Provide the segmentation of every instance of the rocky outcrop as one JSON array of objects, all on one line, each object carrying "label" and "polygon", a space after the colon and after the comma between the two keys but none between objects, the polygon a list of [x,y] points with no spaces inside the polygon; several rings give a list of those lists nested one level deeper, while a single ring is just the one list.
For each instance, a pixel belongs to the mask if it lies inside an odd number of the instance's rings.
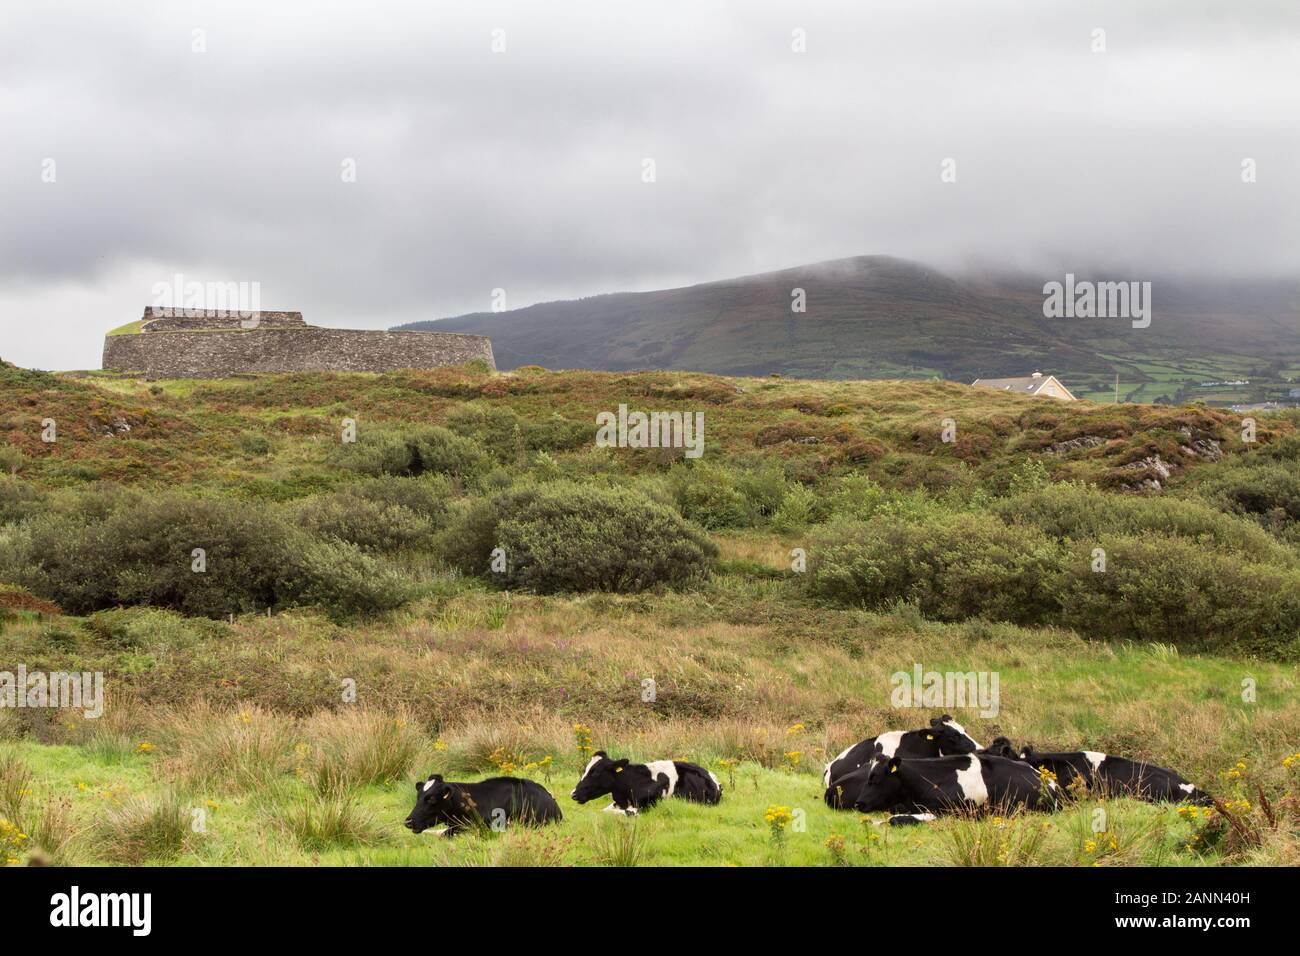
[{"label": "rocky outcrop", "polygon": [[1054,443],[1048,447],[1047,451],[1052,454],[1065,454],[1081,448],[1091,448],[1105,444],[1105,439],[1096,436],[1086,435],[1072,439]]},{"label": "rocky outcrop", "polygon": [[1120,472],[1144,472],[1143,476],[1135,481],[1124,485],[1122,490],[1129,491],[1161,491],[1163,487],[1162,482],[1167,481],[1172,473],[1170,465],[1163,460],[1160,455],[1156,454],[1119,466],[1116,470]]},{"label": "rocky outcrop", "polygon": [[1213,462],[1219,461],[1223,454],[1220,441],[1210,438],[1195,438],[1191,429],[1183,428],[1179,430],[1186,440],[1184,444],[1180,446],[1180,451],[1184,454]]}]

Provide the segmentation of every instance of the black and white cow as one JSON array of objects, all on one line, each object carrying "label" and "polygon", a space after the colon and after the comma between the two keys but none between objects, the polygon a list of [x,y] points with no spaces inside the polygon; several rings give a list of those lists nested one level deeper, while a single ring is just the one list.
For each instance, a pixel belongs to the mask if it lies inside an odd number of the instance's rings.
[{"label": "black and white cow", "polygon": [[932,820],[938,814],[990,808],[1008,813],[1019,807],[1035,810],[1055,810],[1059,805],[1060,789],[1053,781],[1043,782],[1035,768],[1022,761],[971,754],[933,758],[878,758],[867,767],[862,788],[854,798],[854,808],[862,812],[888,811],[896,814],[889,820],[893,826]]},{"label": "black and white cow", "polygon": [[988,747],[975,751],[979,756],[998,756],[1013,759],[1021,759],[1020,754],[1010,739],[1004,736],[999,736],[992,741]]},{"label": "black and white cow", "polygon": [[610,808],[632,814],[643,808],[651,806],[664,796],[709,804],[719,804],[723,790],[714,775],[698,765],[683,761],[664,760],[635,765],[625,758],[613,760],[603,751],[598,751],[591,757],[570,797],[581,804],[608,794],[613,801]]},{"label": "black and white cow", "polygon": [[865,766],[877,755],[928,758],[974,752],[980,745],[946,714],[939,718],[932,718],[930,729],[906,731],[890,731],[865,740],[848,748],[825,766],[823,778],[825,787],[824,800],[832,809],[849,809],[855,796],[848,790],[860,786],[860,780],[855,779],[848,787],[839,784],[840,779],[856,772]]},{"label": "black and white cow", "polygon": [[1020,758],[1036,768],[1044,768],[1055,774],[1058,784],[1067,789],[1076,779],[1082,779],[1090,789],[1114,796],[1126,795],[1153,802],[1168,802],[1186,801],[1202,805],[1212,805],[1212,798],[1171,769],[1093,751],[1040,753],[1027,746],[1020,753]]},{"label": "black and white cow", "polygon": [[417,834],[434,827],[444,827],[443,836],[451,836],[466,829],[486,826],[498,829],[509,823],[537,826],[560,821],[563,816],[554,797],[542,786],[532,781],[513,777],[494,777],[478,783],[446,782],[440,774],[433,774],[426,781],[416,782],[417,800],[404,825]]}]

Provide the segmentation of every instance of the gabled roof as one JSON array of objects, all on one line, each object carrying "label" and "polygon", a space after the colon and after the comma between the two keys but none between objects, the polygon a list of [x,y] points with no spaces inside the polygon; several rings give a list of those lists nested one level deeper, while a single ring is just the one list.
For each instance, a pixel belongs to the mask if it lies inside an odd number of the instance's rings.
[{"label": "gabled roof", "polygon": [[990,379],[976,379],[972,385],[1028,395],[1038,395],[1048,383],[1052,383],[1056,389],[1048,389],[1046,394],[1052,394],[1058,389],[1062,397],[1075,401],[1075,396],[1053,375],[1036,374],[1031,376]]}]

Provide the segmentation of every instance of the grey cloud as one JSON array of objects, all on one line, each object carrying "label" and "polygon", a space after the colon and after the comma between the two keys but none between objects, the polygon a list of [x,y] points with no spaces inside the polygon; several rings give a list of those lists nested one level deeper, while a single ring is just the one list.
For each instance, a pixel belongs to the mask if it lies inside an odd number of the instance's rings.
[{"label": "grey cloud", "polygon": [[[374,327],[486,308],[493,288],[505,287],[512,307],[544,299],[681,284],[850,255],[886,252],[944,267],[1060,270],[1103,264],[1133,272],[1294,275],[1300,267],[1299,86],[1292,64],[1300,29],[1295,3],[1126,2],[692,3],[529,3],[76,4],[6,3],[0,19],[0,357],[45,368],[96,367],[102,331],[137,317],[154,284],[179,271],[191,279],[260,281],[265,307],[301,309],[313,323]],[[1238,172],[1243,157],[1258,161],[1259,182],[1244,186]],[[490,53],[491,29],[506,29],[507,53]],[[808,53],[791,53],[791,30],[807,30]],[[956,159],[957,183],[940,183],[939,163]],[[340,182],[343,158],[356,158],[358,182]],[[640,182],[642,158],[656,160],[658,182]],[[190,52],[192,29],[205,29],[208,53]],[[40,182],[43,158],[57,161],[58,182]],[[1106,29],[1107,53],[1090,52],[1093,28]]]}]

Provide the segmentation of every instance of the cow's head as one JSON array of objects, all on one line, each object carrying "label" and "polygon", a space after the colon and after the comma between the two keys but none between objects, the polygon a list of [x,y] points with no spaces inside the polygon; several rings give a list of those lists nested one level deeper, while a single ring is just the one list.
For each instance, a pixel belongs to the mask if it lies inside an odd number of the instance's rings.
[{"label": "cow's head", "polygon": [[1011,759],[1020,759],[1020,754],[1017,753],[1011,741],[1002,735],[993,740],[989,747],[980,751],[980,755],[985,755],[1003,757]]},{"label": "cow's head", "polygon": [[888,810],[903,800],[904,788],[900,778],[900,760],[897,756],[887,759],[877,755],[872,761],[864,783],[854,802],[854,808],[861,812],[871,812]]},{"label": "cow's head", "polygon": [[577,785],[570,794],[573,800],[582,804],[612,792],[618,782],[618,775],[627,771],[630,762],[626,759],[613,760],[603,751],[597,751],[588,763]]},{"label": "cow's head", "polygon": [[1036,752],[1033,747],[1028,745],[1021,749],[1019,756],[1020,759],[1031,763],[1036,757]]},{"label": "cow's head", "polygon": [[416,781],[415,786],[417,794],[415,805],[405,821],[405,826],[417,834],[436,825],[443,824],[462,817],[466,808],[464,798],[459,788],[445,782],[441,774],[433,774],[425,781]]},{"label": "cow's head", "polygon": [[978,743],[968,735],[963,727],[952,719],[949,715],[945,714],[941,717],[931,719],[931,732],[936,738],[941,753],[945,755],[960,755],[972,753],[980,748]]}]

